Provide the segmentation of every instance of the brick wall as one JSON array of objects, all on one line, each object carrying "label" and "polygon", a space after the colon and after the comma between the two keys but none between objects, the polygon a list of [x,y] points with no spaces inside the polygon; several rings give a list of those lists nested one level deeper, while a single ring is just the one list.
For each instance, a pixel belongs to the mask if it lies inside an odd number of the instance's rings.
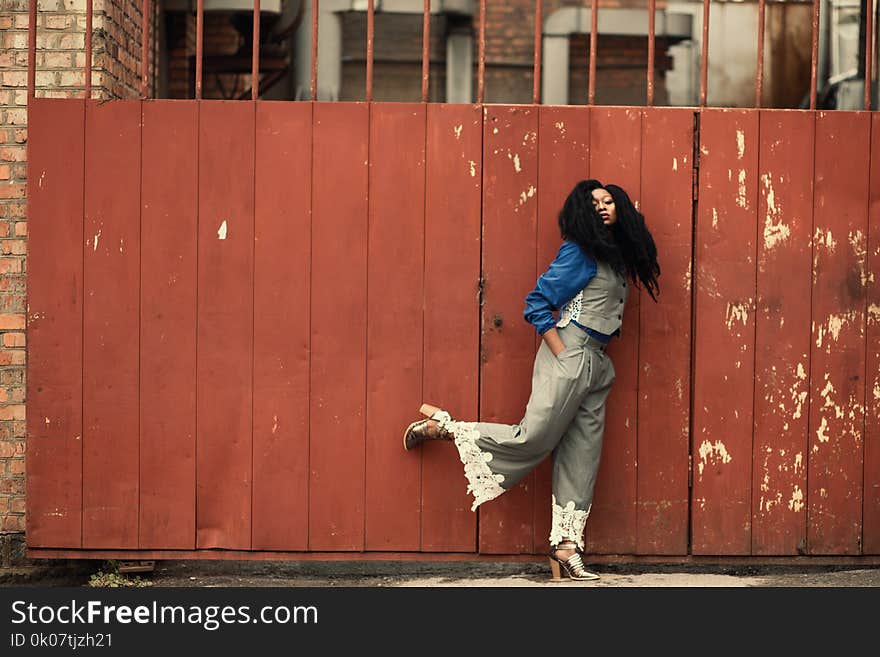
[{"label": "brick wall", "polygon": [[[0,561],[2,567],[21,554],[21,539],[25,526],[25,400],[27,233],[26,183],[28,20],[28,0],[0,0]],[[37,21],[36,95],[50,97],[82,97],[84,81],[85,0],[39,0]],[[129,0],[93,0],[93,98],[134,97],[140,90],[141,8]],[[14,538],[18,548],[10,547]]]}]

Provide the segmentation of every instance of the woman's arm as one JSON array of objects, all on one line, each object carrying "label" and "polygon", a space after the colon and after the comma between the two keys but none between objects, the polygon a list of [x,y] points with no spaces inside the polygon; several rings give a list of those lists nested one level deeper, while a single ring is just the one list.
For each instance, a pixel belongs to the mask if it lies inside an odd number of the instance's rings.
[{"label": "woman's arm", "polygon": [[554,327],[545,332],[542,336],[543,339],[554,355],[557,356],[566,348],[556,328]]}]

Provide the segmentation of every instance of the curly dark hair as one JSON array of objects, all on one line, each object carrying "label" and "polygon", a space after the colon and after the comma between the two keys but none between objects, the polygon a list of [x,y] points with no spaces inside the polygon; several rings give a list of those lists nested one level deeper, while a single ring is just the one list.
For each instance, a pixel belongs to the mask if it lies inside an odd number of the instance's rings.
[{"label": "curly dark hair", "polygon": [[[595,260],[604,262],[620,272],[625,272],[637,286],[642,285],[655,302],[659,293],[660,267],[657,260],[657,249],[644,217],[635,207],[629,196],[620,186],[612,184],[605,185],[595,179],[587,179],[577,183],[567,197],[559,213],[558,222],[562,239],[575,242]],[[604,189],[611,195],[616,207],[617,221],[611,226],[606,226],[594,206],[592,192],[597,189]]]}]

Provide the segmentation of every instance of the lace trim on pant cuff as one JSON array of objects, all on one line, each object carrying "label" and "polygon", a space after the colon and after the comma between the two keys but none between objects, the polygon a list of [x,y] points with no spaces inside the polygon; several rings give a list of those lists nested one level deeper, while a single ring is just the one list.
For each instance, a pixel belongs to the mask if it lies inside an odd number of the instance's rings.
[{"label": "lace trim on pant cuff", "polygon": [[584,529],[590,511],[591,505],[585,510],[575,508],[575,503],[571,500],[564,508],[558,504],[554,494],[552,498],[552,521],[549,541],[551,546],[555,546],[565,540],[570,540],[575,542],[581,550],[584,550]]},{"label": "lace trim on pant cuff", "polygon": [[480,435],[473,422],[463,422],[440,419],[439,426],[443,429],[453,434],[455,444],[464,467],[464,473],[468,483],[467,493],[474,495],[474,501],[470,510],[475,511],[479,505],[500,496],[506,490],[499,485],[504,481],[504,475],[493,473],[488,464],[492,458],[492,453],[481,451],[476,442]]}]

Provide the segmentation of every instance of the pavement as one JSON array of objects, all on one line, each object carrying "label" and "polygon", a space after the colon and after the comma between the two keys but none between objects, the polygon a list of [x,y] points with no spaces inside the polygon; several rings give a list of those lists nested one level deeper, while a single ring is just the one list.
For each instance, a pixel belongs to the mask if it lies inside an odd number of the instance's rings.
[{"label": "pavement", "polygon": [[[670,587],[880,587],[880,565],[736,565],[637,563],[590,564],[590,568],[600,575],[600,580],[584,582],[551,580],[546,562],[525,562],[459,561],[455,562],[381,561],[242,561],[181,560],[177,561],[155,561],[151,572],[129,572],[121,574],[129,581],[140,579],[154,587],[433,587]],[[92,560],[85,561],[51,562],[23,568],[0,571],[0,586],[88,586],[92,576],[100,570],[107,571],[111,563]]]}]

